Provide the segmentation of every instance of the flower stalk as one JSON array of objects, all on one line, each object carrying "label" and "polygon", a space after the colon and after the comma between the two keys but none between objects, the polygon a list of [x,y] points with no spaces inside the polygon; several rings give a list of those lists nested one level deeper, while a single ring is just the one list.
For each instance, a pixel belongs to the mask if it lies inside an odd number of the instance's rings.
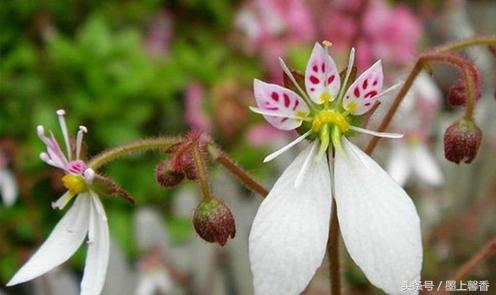
[{"label": "flower stalk", "polygon": [[192,152],[195,168],[198,178],[198,182],[201,193],[204,200],[211,200],[211,192],[210,185],[208,179],[208,171],[206,163],[204,158],[200,150],[199,142],[197,141],[193,143]]}]

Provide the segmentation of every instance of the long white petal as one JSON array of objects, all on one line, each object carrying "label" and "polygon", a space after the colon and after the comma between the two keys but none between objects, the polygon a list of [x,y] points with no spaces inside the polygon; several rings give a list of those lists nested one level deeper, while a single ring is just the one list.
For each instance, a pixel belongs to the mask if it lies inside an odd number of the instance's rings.
[{"label": "long white petal", "polygon": [[386,138],[390,138],[395,139],[401,138],[405,135],[397,133],[380,132],[367,129],[359,127],[354,126],[350,126],[350,129],[360,133],[362,133],[378,137]]},{"label": "long white petal", "polygon": [[17,198],[18,190],[16,181],[14,175],[8,170],[4,169],[0,171],[0,193],[2,196],[3,201],[4,205],[8,207],[12,206]]},{"label": "long white petal", "polygon": [[285,146],[278,150],[270,154],[264,158],[263,162],[265,163],[270,161],[274,159],[298,143],[304,140],[312,131],[310,129],[309,131],[300,136]]},{"label": "long white petal", "polygon": [[412,147],[412,154],[413,168],[418,177],[423,180],[427,183],[436,186],[443,184],[444,180],[444,177],[439,164],[429,150],[427,146],[423,143],[419,143]]},{"label": "long white petal", "polygon": [[407,281],[410,285],[414,280],[419,280],[422,262],[422,248],[419,218],[412,200],[400,186],[372,159],[345,138],[342,139],[343,152],[336,152],[335,165],[335,194],[338,217],[345,245],[351,257],[362,270],[371,283],[390,294],[404,294],[417,292],[405,292],[402,288]]},{"label": "long white petal", "polygon": [[397,143],[392,147],[391,155],[388,161],[386,170],[395,181],[402,186],[404,186],[409,177],[412,172],[412,160],[404,143]]},{"label": "long white petal", "polygon": [[28,261],[14,276],[8,283],[7,287],[28,281],[45,273],[69,259],[79,247],[81,245],[88,230],[88,220],[90,208],[90,201],[87,195],[82,194],[76,198],[73,205],[55,227],[51,234],[44,243]]},{"label": "long white petal", "polygon": [[96,295],[101,293],[104,285],[109,257],[109,249],[110,245],[109,240],[109,233],[106,214],[99,198],[95,193],[90,191],[92,206],[91,208],[90,223],[88,235],[88,250],[85,265],[84,273],[81,284],[81,295]]},{"label": "long white petal", "polygon": [[301,168],[311,151],[312,146],[308,146],[291,164],[277,181],[269,194],[262,203],[253,222],[249,238],[249,249],[251,268],[254,279],[255,295],[285,295],[298,294],[304,290],[322,262],[325,252],[328,235],[332,196],[331,195],[331,181],[326,157],[322,157],[318,162],[310,161],[310,166],[304,177],[302,186],[295,188],[294,183]]}]

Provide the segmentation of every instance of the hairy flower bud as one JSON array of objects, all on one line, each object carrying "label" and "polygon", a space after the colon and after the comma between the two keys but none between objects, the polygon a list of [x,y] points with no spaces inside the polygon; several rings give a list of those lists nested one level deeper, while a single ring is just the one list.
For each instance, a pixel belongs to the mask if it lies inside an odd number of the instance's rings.
[{"label": "hairy flower bud", "polygon": [[478,126],[471,120],[462,119],[449,127],[446,131],[444,137],[444,144],[445,158],[450,161],[454,162],[458,164],[462,161],[466,163],[471,163],[476,156],[481,143],[482,133]]},{"label": "hairy flower bud", "polygon": [[[448,103],[453,106],[458,106],[465,105],[467,100],[467,96],[466,83],[464,79],[459,79],[449,88],[447,96]],[[480,74],[478,70],[474,70],[473,81],[474,97],[477,102],[480,99],[481,95],[480,78]]]},{"label": "hairy flower bud", "polygon": [[193,219],[193,224],[196,231],[200,237],[209,242],[217,242],[223,247],[229,238],[234,238],[236,230],[235,227],[235,220],[230,210],[223,201],[215,198],[212,198],[207,200],[203,200],[198,206],[195,211]]},{"label": "hairy flower bud", "polygon": [[156,168],[156,178],[160,185],[165,186],[163,187],[169,188],[173,187],[177,185],[184,179],[185,175],[180,171],[175,171],[168,169],[167,168],[168,164],[164,161],[160,161],[157,165]]}]

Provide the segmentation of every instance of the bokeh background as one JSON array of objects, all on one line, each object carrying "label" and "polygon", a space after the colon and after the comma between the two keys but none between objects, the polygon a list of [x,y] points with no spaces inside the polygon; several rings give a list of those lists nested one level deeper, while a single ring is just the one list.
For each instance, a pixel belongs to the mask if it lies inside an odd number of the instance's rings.
[{"label": "bokeh background", "polygon": [[[63,213],[51,209],[50,204],[62,194],[61,174],[38,160],[43,147],[34,129],[39,124],[58,132],[55,110],[62,108],[66,110],[69,127],[74,133],[80,123],[90,130],[85,138],[90,156],[118,144],[156,135],[175,136],[194,128],[208,132],[216,142],[244,167],[269,187],[294,156],[289,153],[273,163],[261,165],[266,154],[289,141],[294,135],[273,130],[260,116],[250,113],[247,107],[254,104],[252,85],[253,77],[279,83],[283,80],[276,57],[283,56],[292,67],[303,70],[314,42],[328,40],[333,42],[331,52],[340,68],[344,68],[350,47],[357,47],[357,67],[361,72],[378,58],[384,61],[387,84],[391,85],[405,77],[419,53],[450,40],[495,32],[496,2],[491,0],[407,1],[366,0],[273,0],[231,1],[225,0],[55,1],[0,1],[0,168],[4,187],[10,183],[5,174],[13,175],[17,190],[17,201],[0,205],[0,294],[77,294],[85,253],[85,246],[67,263],[41,278],[14,288],[2,287],[48,235]],[[157,184],[154,174],[155,164],[167,155],[159,153],[133,156],[112,163],[103,170],[136,198],[135,206],[115,198],[102,199],[108,214],[112,239],[112,254],[104,294],[135,294],[143,279],[156,280],[162,287],[156,294],[253,294],[247,254],[247,239],[251,222],[261,199],[245,189],[219,167],[211,165],[211,175],[215,193],[229,204],[236,218],[237,236],[224,247],[207,243],[196,236],[191,224],[191,216],[198,200],[195,183],[185,183],[175,189],[167,190]],[[430,167],[413,168],[402,182],[414,200],[420,213],[423,227],[424,254],[423,279],[437,282],[449,279],[464,262],[496,234],[495,220],[496,198],[495,56],[486,48],[479,47],[461,53],[479,67],[482,79],[482,94],[476,109],[476,120],[484,134],[481,150],[473,164],[458,166],[444,159],[442,142],[443,130],[461,116],[462,109],[449,106],[444,98],[459,74],[446,67],[433,67],[433,75],[410,94],[393,129],[413,135],[403,143],[381,142],[374,155],[386,167],[391,167],[392,156],[399,147],[407,150],[420,141],[427,154]],[[346,293],[351,294],[380,294],[343,252]],[[496,293],[496,257],[490,257],[466,278],[489,281]],[[309,288],[306,294],[326,294],[329,288],[326,261]],[[369,123],[374,126],[383,114],[380,108]],[[363,144],[367,138],[359,138],[358,142]],[[386,109],[387,100],[380,107]]]}]

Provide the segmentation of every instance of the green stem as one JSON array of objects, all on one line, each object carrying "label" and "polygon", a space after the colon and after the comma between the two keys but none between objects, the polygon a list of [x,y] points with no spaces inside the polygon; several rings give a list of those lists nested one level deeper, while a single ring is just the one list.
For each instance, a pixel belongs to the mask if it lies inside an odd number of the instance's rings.
[{"label": "green stem", "polygon": [[496,36],[492,35],[493,36],[482,36],[464,39],[459,41],[455,41],[441,46],[434,49],[434,51],[443,52],[445,52],[459,50],[472,46],[481,45],[496,45]]},{"label": "green stem", "polygon": [[195,142],[192,147],[192,151],[194,162],[198,178],[198,183],[204,200],[211,200],[210,185],[208,179],[208,170],[206,164],[199,148],[199,143]]},{"label": "green stem", "polygon": [[88,166],[93,169],[97,170],[112,161],[122,157],[128,155],[139,153],[147,151],[162,150],[166,149],[175,144],[181,142],[181,138],[171,137],[158,137],[156,138],[151,138],[137,141],[121,145],[104,151],[94,157],[89,161]]}]

